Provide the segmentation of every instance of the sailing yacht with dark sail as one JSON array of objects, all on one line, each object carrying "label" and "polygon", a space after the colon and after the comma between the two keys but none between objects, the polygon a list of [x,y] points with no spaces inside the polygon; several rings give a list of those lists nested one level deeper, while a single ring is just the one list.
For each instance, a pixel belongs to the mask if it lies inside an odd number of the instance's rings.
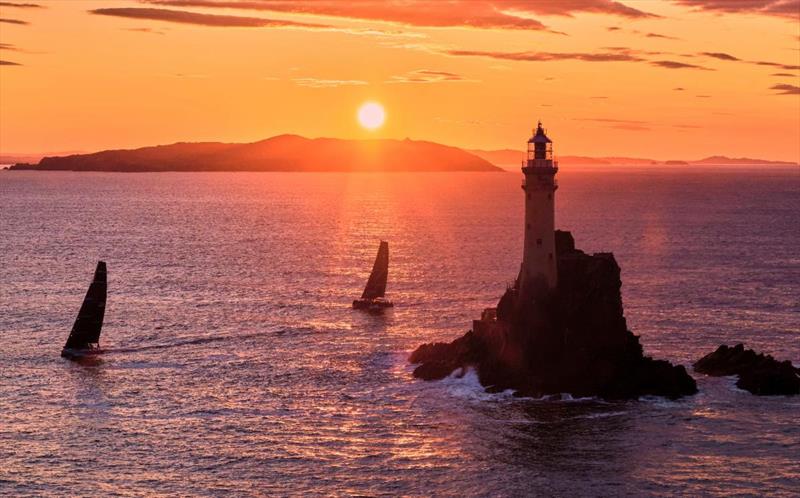
[{"label": "sailing yacht with dark sail", "polygon": [[62,357],[70,359],[79,359],[100,353],[99,339],[103,323],[107,292],[107,275],[105,262],[99,260],[93,278],[66,343],[61,353]]},{"label": "sailing yacht with dark sail", "polygon": [[361,298],[353,301],[353,308],[358,309],[377,310],[394,306],[391,302],[385,299],[385,294],[388,277],[389,251],[388,242],[381,240],[378,253],[374,263],[373,268]]}]

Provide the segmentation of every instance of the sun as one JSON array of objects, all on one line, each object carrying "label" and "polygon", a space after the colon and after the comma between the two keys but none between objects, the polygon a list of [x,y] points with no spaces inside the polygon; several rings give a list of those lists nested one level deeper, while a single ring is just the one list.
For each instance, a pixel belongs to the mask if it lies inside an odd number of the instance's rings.
[{"label": "sun", "polygon": [[386,115],[383,106],[376,102],[366,102],[359,107],[357,115],[358,119],[361,126],[367,129],[372,130],[376,129],[383,125]]}]

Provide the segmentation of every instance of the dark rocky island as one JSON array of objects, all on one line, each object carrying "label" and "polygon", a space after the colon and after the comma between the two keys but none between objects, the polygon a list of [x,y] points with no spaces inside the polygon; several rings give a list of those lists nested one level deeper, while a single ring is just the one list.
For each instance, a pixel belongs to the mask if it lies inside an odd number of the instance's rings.
[{"label": "dark rocky island", "polygon": [[574,396],[597,396],[607,399],[630,399],[645,395],[655,395],[676,398],[697,393],[696,383],[682,366],[644,356],[638,337],[628,330],[622,307],[620,269],[612,253],[587,254],[575,248],[573,237],[569,232],[555,231],[558,285],[553,291],[544,287],[524,297],[515,286],[507,289],[496,307],[485,310],[481,319],[473,321],[473,329],[451,343],[423,344],[410,355],[410,362],[419,364],[413,373],[416,377],[427,380],[441,379],[462,368],[474,367],[482,385],[491,391],[516,390],[517,394],[536,397],[566,392]]},{"label": "dark rocky island", "polygon": [[350,140],[326,138],[310,139],[294,135],[281,135],[257,142],[244,144],[211,142],[199,143],[180,143],[127,150],[109,150],[88,154],[76,154],[59,157],[44,157],[36,164],[16,164],[10,169],[25,170],[104,171],[125,172],[198,171],[275,171],[298,172],[354,172],[503,171],[484,159],[461,149],[427,141],[378,139],[372,140]]},{"label": "dark rocky island", "polygon": [[745,349],[741,343],[733,347],[722,345],[715,351],[706,355],[693,365],[696,372],[714,376],[725,376],[738,375],[736,386],[757,395],[795,395],[800,394],[800,369],[795,368],[789,360],[779,361],[769,355],[760,354],[751,349]]}]

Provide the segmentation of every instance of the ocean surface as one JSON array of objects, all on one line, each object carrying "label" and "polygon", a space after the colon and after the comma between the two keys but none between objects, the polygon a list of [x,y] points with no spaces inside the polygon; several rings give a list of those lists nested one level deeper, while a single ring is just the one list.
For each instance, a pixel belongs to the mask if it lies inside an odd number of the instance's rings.
[{"label": "ocean surface", "polygon": [[[172,173],[138,174],[0,171],[0,496],[185,496],[190,495],[459,496],[800,495],[800,397],[756,397],[734,387],[735,379],[695,375],[701,393],[675,402],[657,398],[611,403],[593,399],[527,399],[483,392],[472,372],[436,383],[414,380],[407,356],[418,344],[461,336],[484,307],[493,306],[516,273],[521,258],[523,197],[519,173],[410,174]],[[621,266],[626,317],[649,355],[687,365],[722,344],[740,343],[800,364],[800,175],[798,168],[564,168],[558,173],[557,226],[573,232],[579,247],[589,252],[612,251]],[[60,353],[99,259],[108,262],[109,294],[102,343],[108,351],[95,366],[61,360]],[[381,238],[391,242],[389,295],[396,307],[381,317],[351,310],[350,302],[361,294]]]}]

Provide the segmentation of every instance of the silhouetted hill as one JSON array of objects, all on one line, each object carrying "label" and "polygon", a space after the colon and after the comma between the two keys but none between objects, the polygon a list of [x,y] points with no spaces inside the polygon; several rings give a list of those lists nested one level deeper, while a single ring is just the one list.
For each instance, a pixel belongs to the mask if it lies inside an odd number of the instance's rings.
[{"label": "silhouetted hill", "polygon": [[731,158],[724,156],[711,156],[706,158],[694,161],[689,161],[690,164],[707,165],[796,165],[796,163],[781,161],[775,161],[747,158]]},{"label": "silhouetted hill", "polygon": [[310,139],[294,135],[281,135],[257,142],[246,144],[222,143],[180,143],[127,150],[112,150],[61,157],[45,157],[36,165],[15,165],[12,169],[138,172],[171,171],[263,171],[330,172],[352,171],[365,172],[434,171],[502,171],[486,160],[457,148],[430,142],[409,140],[351,140],[324,138]]}]

